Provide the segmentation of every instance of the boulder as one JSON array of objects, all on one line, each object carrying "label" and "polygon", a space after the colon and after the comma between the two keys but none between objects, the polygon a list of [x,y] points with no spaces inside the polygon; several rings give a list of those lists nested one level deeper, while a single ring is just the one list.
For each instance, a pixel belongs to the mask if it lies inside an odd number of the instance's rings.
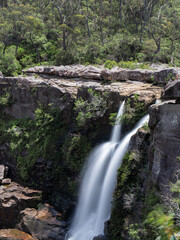
[{"label": "boulder", "polygon": [[176,103],[180,103],[180,79],[173,81],[166,85],[162,94],[162,98],[167,100],[168,99],[174,99],[178,102]]},{"label": "boulder", "polygon": [[18,225],[18,228],[22,230],[22,231],[29,232],[31,235],[39,240],[64,240],[65,237],[67,224],[64,221],[58,220],[61,219],[61,214],[59,213],[52,207],[47,204],[43,205],[41,205],[41,206],[38,210],[30,208],[28,208],[21,212],[21,221]]},{"label": "boulder", "polygon": [[0,232],[0,239],[3,240],[36,240],[33,238],[28,234],[19,230],[15,229],[1,229]]},{"label": "boulder", "polygon": [[19,213],[24,209],[28,207],[34,207],[40,202],[41,196],[41,192],[39,191],[23,187],[15,182],[11,182],[8,186],[0,186],[0,227],[13,228],[16,224]]},{"label": "boulder", "polygon": [[9,178],[4,178],[2,181],[2,185],[7,185],[11,184],[11,179]]}]

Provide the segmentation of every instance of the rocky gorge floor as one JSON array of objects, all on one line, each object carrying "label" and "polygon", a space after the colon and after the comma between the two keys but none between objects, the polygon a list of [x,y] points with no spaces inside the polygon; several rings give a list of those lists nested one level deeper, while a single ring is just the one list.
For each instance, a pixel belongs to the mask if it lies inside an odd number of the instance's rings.
[{"label": "rocky gorge floor", "polygon": [[[92,131],[89,126],[94,123],[101,123],[101,128],[96,129],[92,139],[94,146],[98,141],[97,132],[105,132],[105,126],[109,125],[109,117],[110,113],[117,112],[119,105],[124,99],[132,99],[132,109],[134,104],[133,100],[138,96],[138,102],[144,103],[144,109],[148,109],[151,104],[162,97],[170,102],[152,106],[149,111],[150,117],[151,140],[149,150],[149,170],[148,175],[149,181],[158,186],[161,193],[165,196],[170,193],[168,183],[176,180],[180,178],[179,173],[180,166],[177,158],[180,154],[179,141],[180,143],[180,107],[179,103],[180,95],[180,81],[178,78],[178,69],[172,68],[157,68],[145,70],[131,70],[115,68],[111,70],[89,66],[86,67],[79,65],[73,66],[47,67],[36,67],[25,70],[23,76],[15,77],[0,77],[0,93],[1,101],[4,105],[0,108],[2,112],[14,119],[34,119],[36,110],[40,105],[44,107],[57,108],[60,112],[62,120],[67,127],[67,132],[61,135],[64,142],[64,135],[69,134],[76,138],[77,136],[89,137]],[[27,182],[28,187],[21,186],[26,184],[19,175],[18,162],[16,155],[12,156],[10,152],[11,145],[7,139],[0,139],[0,230],[0,239],[17,240],[17,239],[56,240],[64,240],[68,225],[69,213],[71,206],[67,204],[74,202],[74,198],[66,203],[64,190],[67,186],[61,183],[66,177],[62,171],[62,180],[51,177],[46,175],[45,180],[39,180],[44,171],[53,172],[56,166],[52,160],[43,159],[43,156],[38,156],[33,168],[27,169],[30,177],[31,174],[35,175],[32,180],[36,183],[34,188],[29,186],[32,181],[31,176]],[[83,131],[75,132],[74,127],[70,127],[74,118],[74,110],[76,101],[82,99],[91,101],[89,89],[106,96],[102,101],[107,101],[104,109],[93,109],[96,115],[91,116],[86,124],[86,134]],[[47,190],[48,187],[49,194],[57,198],[56,203],[63,206],[63,211],[57,211],[54,207],[49,204],[47,198],[43,197],[43,193]],[[67,169],[68,174],[72,175],[70,171],[67,167],[61,151],[57,158],[64,160],[60,164]],[[55,191],[52,186],[59,182],[55,187],[59,186],[60,195],[53,195]],[[27,150],[23,150],[20,154],[20,156],[24,155],[26,160],[28,155]],[[77,181],[80,168],[72,174]],[[22,130],[16,127],[13,131],[17,134],[21,135]],[[111,236],[112,227],[109,227],[109,239],[117,240]],[[7,94],[11,104],[4,104],[3,99],[5,102]],[[61,142],[58,138],[58,149],[63,147]],[[162,86],[164,86],[170,81],[169,85],[162,91]],[[71,165],[71,159],[68,159],[68,164]],[[8,116],[5,121],[10,121]],[[126,233],[124,233],[124,239],[126,239]],[[77,168],[74,164],[72,168]],[[98,106],[103,104],[101,101]],[[177,217],[179,213],[177,208]],[[98,102],[100,98],[98,94]],[[147,155],[147,151],[143,154]]]}]

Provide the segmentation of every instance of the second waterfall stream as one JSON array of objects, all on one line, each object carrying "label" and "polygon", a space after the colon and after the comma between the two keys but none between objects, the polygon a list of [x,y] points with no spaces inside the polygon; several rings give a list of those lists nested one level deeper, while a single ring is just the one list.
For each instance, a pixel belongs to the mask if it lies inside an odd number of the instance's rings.
[{"label": "second waterfall stream", "polygon": [[118,120],[123,115],[125,102],[124,101],[121,105],[117,116],[116,123],[112,130],[112,134],[109,142],[104,143],[94,149],[90,154],[87,160],[80,188],[79,194],[79,198],[77,206],[70,230],[66,239],[69,240],[92,240],[96,236],[104,234],[104,223],[110,218],[112,197],[116,184],[116,177],[118,168],[120,167],[124,156],[128,148],[131,137],[136,133],[138,129],[144,125],[149,119],[148,115],[144,116],[137,124],[132,131],[125,135],[125,137],[121,140],[121,125]]}]

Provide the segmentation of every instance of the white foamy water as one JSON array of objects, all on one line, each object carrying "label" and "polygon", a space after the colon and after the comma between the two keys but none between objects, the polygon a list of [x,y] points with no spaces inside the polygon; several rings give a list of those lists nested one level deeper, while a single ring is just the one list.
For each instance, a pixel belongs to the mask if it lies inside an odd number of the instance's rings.
[{"label": "white foamy water", "polygon": [[84,174],[79,194],[79,199],[78,203],[70,230],[66,238],[68,240],[92,240],[94,237],[104,233],[104,222],[108,220],[110,216],[111,208],[112,195],[114,191],[116,183],[116,176],[117,170],[120,166],[123,158],[128,148],[129,144],[131,138],[136,132],[144,123],[148,121],[148,116],[143,117],[141,121],[137,124],[135,128],[122,139],[120,143],[118,143],[121,133],[121,125],[118,120],[123,113],[124,105],[123,101],[119,110],[117,117],[117,122],[113,128],[111,137],[110,142],[105,143],[97,147],[93,150],[88,158],[85,174]]}]

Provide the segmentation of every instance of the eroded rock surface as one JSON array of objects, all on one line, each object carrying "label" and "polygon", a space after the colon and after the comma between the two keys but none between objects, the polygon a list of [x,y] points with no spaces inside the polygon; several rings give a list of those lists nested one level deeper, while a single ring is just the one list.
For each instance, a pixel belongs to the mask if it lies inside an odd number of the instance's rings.
[{"label": "eroded rock surface", "polygon": [[0,232],[0,239],[3,240],[37,240],[33,238],[28,234],[19,230],[15,229],[1,229]]},{"label": "eroded rock surface", "polygon": [[[11,100],[11,104],[6,108],[6,113],[7,113],[16,118],[25,118],[29,117],[33,119],[35,110],[41,105],[47,107],[50,103],[52,107],[58,108],[61,112],[62,117],[67,124],[71,122],[73,111],[75,98],[80,97],[84,94],[86,94],[88,89],[91,88],[96,91],[103,93],[107,92],[109,97],[107,98],[108,104],[108,108],[109,112],[117,111],[119,105],[122,100],[135,94],[139,94],[139,101],[145,102],[145,105],[149,105],[153,101],[158,98],[160,98],[161,93],[161,89],[157,86],[153,86],[150,84],[138,82],[129,81],[125,82],[117,82],[108,84],[104,84],[100,81],[91,80],[71,79],[65,79],[57,77],[53,77],[48,75],[41,76],[35,77],[37,76],[10,78],[4,78],[0,77],[0,96],[4,96],[8,92],[10,95]],[[115,106],[115,109],[112,108]]]},{"label": "eroded rock surface", "polygon": [[43,66],[31,68],[28,69],[23,71],[23,72],[28,73],[35,73],[52,75],[56,75],[61,77],[74,78],[78,78],[93,79],[97,80],[98,79],[102,79],[101,72],[102,70],[103,69],[92,66],[74,65],[69,66],[65,66],[61,65],[63,66],[50,66],[52,67]]},{"label": "eroded rock surface", "polygon": [[167,85],[164,89],[162,96],[165,99],[173,99],[177,100],[177,103],[180,103],[180,79],[173,81],[168,84]]},{"label": "eroded rock surface", "polygon": [[180,104],[175,104],[171,103],[164,103],[157,105],[152,105],[149,110],[150,114],[150,120],[149,125],[152,131],[151,155],[150,159],[151,163],[152,171],[152,181],[159,186],[162,192],[169,184],[169,181],[174,181],[175,175],[180,177],[178,172],[177,172],[180,167],[180,162],[177,158],[180,154]]},{"label": "eroded rock surface", "polygon": [[103,79],[105,80],[114,81],[122,81],[129,80],[143,82],[147,82],[163,86],[164,85],[166,84],[166,81],[168,81],[172,78],[175,79],[177,75],[177,71],[173,68],[169,68],[153,70],[145,69],[138,69],[132,70],[115,67],[114,69],[108,70],[107,69],[103,70],[101,74]]},{"label": "eroded rock surface", "polygon": [[92,66],[74,65],[70,65],[72,66],[53,66],[49,67],[45,66],[41,66],[27,69],[28,70],[24,70],[24,73],[31,74],[33,73],[38,74],[54,75],[67,78],[74,78],[93,79],[97,80],[120,81],[124,81],[128,80],[144,82],[148,82],[159,85],[164,85],[171,79],[175,79],[177,75],[178,74],[176,69],[165,66],[157,68],[158,67],[151,69],[135,69],[135,70],[119,68],[120,67],[114,67],[113,69],[109,70],[105,68],[99,68]]},{"label": "eroded rock surface", "polygon": [[30,208],[28,208],[21,212],[21,216],[22,220],[21,221],[18,225],[18,228],[22,230],[22,231],[29,232],[31,235],[39,240],[64,240],[66,231],[65,232],[66,227],[67,227],[65,222],[59,220],[57,219],[61,219],[61,215],[52,207],[47,204],[41,206],[38,210]]},{"label": "eroded rock surface", "polygon": [[41,196],[41,192],[39,191],[30,189],[26,187],[26,188],[14,182],[13,182],[7,186],[0,186],[0,227],[12,228],[16,224],[18,216],[21,210],[22,210],[28,207],[34,207],[40,202]]},{"label": "eroded rock surface", "polygon": [[56,85],[56,83],[51,81],[52,82],[45,81],[41,79],[33,77],[26,78],[22,77],[12,78],[14,77],[6,78],[0,78],[0,95],[3,96],[8,92],[10,96],[12,104],[6,110],[6,112],[13,116],[17,118],[25,118],[29,117],[33,118],[35,109],[41,105],[47,107],[50,103],[54,107],[60,109],[63,116],[67,121],[71,121],[70,120],[72,109],[72,101],[73,103],[71,92],[67,89],[63,87]]}]

